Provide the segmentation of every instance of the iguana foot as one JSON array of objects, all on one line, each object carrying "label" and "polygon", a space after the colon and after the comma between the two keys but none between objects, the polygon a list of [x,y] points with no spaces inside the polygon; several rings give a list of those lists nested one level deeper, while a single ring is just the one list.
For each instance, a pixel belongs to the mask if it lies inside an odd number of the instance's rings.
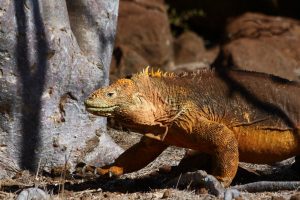
[{"label": "iguana foot", "polygon": [[96,177],[100,176],[103,177],[107,177],[111,178],[114,177],[118,177],[123,174],[123,168],[116,166],[107,166],[100,168],[102,167],[97,167],[89,165],[87,165],[84,163],[78,163],[75,168],[75,172],[72,174],[75,174],[77,176],[87,178],[92,177]]},{"label": "iguana foot", "polygon": [[205,173],[202,173],[204,180],[206,186],[209,192],[214,195],[220,198],[224,198],[224,200],[230,200],[234,199],[239,196],[240,196],[240,192],[236,189],[233,189],[229,188],[225,189],[224,185],[228,185],[228,181],[232,182],[230,181],[232,180],[216,179],[218,178],[208,174],[205,175],[206,171]]},{"label": "iguana foot", "polygon": [[180,176],[169,181],[166,185],[169,186],[174,186],[174,185],[178,186],[178,184],[189,185],[191,182],[200,184],[204,184],[204,186],[208,189],[209,193],[216,196],[220,198],[223,198],[227,200],[230,200],[239,196],[240,194],[238,190],[236,189],[225,189],[222,183],[215,177],[206,173],[206,172],[202,170],[198,170],[194,172],[190,172],[180,175]]},{"label": "iguana foot", "polygon": [[106,168],[101,168],[99,167],[95,169],[97,175],[103,176],[104,175],[108,175],[110,177],[118,177],[122,175],[123,173],[123,169],[122,167],[114,166],[110,166]]}]

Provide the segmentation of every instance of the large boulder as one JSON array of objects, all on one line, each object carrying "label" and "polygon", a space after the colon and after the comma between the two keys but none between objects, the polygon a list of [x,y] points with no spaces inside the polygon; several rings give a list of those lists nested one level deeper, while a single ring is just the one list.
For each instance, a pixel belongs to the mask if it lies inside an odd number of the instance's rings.
[{"label": "large boulder", "polygon": [[[108,83],[108,70],[111,58],[116,25],[118,6],[118,1],[93,0],[88,2],[79,0],[68,1],[68,9],[65,1],[50,0],[46,1],[34,0],[30,1],[14,0],[3,0],[0,4],[0,136],[0,178],[11,175],[21,169],[36,171],[39,164],[42,169],[48,170],[65,165],[71,168],[79,161],[90,162],[96,164],[105,164],[111,161],[123,151],[115,144],[106,133],[106,120],[102,118],[97,118],[87,113],[82,102],[94,89]],[[75,19],[80,17],[80,21]]]},{"label": "large boulder", "polygon": [[149,62],[141,55],[136,51],[125,45],[120,45],[114,49],[114,57],[112,60],[110,72],[110,80],[113,82],[117,80],[118,78],[130,75],[135,72],[141,71],[142,68],[148,66]]},{"label": "large boulder", "polygon": [[294,80],[300,80],[300,25],[299,21],[288,18],[282,17],[267,16],[267,15],[252,13],[247,13],[229,22],[226,31],[228,39],[227,43],[223,46],[221,55],[222,65],[226,67],[234,67],[247,70],[269,73]]},{"label": "large boulder", "polygon": [[199,36],[195,33],[190,31],[187,31],[182,33],[179,37],[174,40],[174,53],[175,63],[176,65],[180,65],[188,63],[201,62],[208,64],[210,64],[214,61],[218,54],[218,46],[207,49],[205,43],[204,39]]},{"label": "large boulder", "polygon": [[121,0],[120,3],[117,31],[118,30],[116,38],[114,60],[111,67],[112,73],[120,76],[129,75],[125,73],[128,71],[131,73],[139,71],[148,65],[162,67],[162,66],[167,67],[173,64],[173,56],[172,37],[170,29],[166,7],[163,0]]}]

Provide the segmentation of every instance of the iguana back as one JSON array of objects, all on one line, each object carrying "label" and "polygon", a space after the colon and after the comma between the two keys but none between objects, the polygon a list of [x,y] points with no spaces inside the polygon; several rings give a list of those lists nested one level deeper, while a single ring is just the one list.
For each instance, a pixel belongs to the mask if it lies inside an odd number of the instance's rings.
[{"label": "iguana back", "polygon": [[202,70],[193,74],[188,74],[175,78],[164,78],[165,84],[169,87],[183,87],[189,90],[188,95],[177,98],[189,99],[196,103],[200,109],[207,113],[207,117],[211,119],[225,122],[229,127],[236,126],[253,126],[264,129],[281,130],[295,129],[300,127],[300,83],[291,81],[270,75],[255,72],[231,71],[218,72],[213,70]]}]

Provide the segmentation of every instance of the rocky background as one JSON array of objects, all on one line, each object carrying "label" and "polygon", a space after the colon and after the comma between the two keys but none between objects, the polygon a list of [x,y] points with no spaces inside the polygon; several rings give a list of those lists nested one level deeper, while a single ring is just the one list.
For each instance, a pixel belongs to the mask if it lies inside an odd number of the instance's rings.
[{"label": "rocky background", "polygon": [[110,74],[112,82],[117,78],[139,71],[148,65],[170,71],[191,71],[197,68],[213,65],[215,67],[237,68],[246,70],[264,72],[284,77],[293,80],[300,80],[300,14],[299,10],[300,6],[297,1],[269,0],[257,0],[251,1],[233,0],[225,1],[219,0],[215,1],[203,0],[199,1],[193,0],[182,1],[178,0],[121,0],[118,20],[116,40]]}]

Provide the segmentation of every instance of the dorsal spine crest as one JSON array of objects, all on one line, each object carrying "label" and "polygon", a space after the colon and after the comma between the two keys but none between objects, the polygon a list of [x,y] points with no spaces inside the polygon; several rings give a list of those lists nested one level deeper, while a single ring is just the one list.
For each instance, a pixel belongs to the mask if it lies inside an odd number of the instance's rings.
[{"label": "dorsal spine crest", "polygon": [[150,71],[150,66],[147,66],[146,68],[142,70],[143,71],[134,75],[135,76],[140,76],[155,77],[171,77],[175,76],[174,73],[168,72],[163,72],[163,71],[159,69],[155,71],[154,70],[153,66]]}]

